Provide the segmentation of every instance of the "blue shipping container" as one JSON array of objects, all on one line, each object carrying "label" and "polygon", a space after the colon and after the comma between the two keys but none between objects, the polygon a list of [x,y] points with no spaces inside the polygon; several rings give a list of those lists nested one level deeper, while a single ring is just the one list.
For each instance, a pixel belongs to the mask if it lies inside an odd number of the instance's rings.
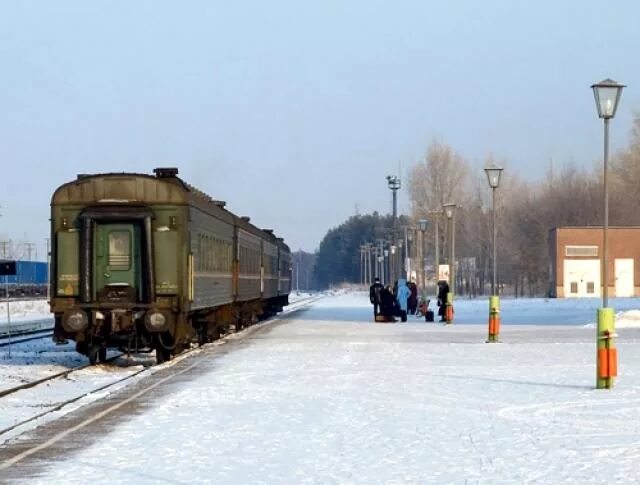
[{"label": "blue shipping container", "polygon": [[7,280],[10,285],[47,285],[47,262],[23,261],[16,261],[16,275],[0,277],[0,283],[4,284]]}]

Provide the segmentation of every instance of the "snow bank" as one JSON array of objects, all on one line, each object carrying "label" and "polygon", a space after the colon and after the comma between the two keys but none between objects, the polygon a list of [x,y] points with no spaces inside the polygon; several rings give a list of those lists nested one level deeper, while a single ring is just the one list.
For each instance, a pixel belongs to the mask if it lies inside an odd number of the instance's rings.
[{"label": "snow bank", "polygon": [[46,299],[39,299],[35,300],[13,301],[8,302],[4,301],[0,303],[0,323],[7,323],[7,305],[8,303],[11,316],[11,321],[13,322],[33,320],[39,320],[51,318],[51,315],[48,303]]},{"label": "snow bank", "polygon": [[616,328],[640,328],[640,310],[632,310],[624,312],[619,312],[616,316]]}]

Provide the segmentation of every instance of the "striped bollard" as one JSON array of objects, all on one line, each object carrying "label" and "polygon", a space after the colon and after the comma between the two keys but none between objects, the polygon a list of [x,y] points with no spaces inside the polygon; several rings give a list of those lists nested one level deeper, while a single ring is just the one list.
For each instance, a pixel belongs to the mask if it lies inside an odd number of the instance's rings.
[{"label": "striped bollard", "polygon": [[499,342],[500,326],[500,319],[499,296],[490,296],[489,301],[489,315],[488,336],[487,343],[495,343]]},{"label": "striped bollard", "polygon": [[446,324],[450,324],[453,323],[454,316],[453,299],[453,293],[448,291],[447,295],[447,299],[445,309],[445,320]]},{"label": "striped bollard", "polygon": [[597,314],[597,389],[611,389],[614,385],[614,378],[617,377],[617,350],[615,346],[615,320],[613,308],[599,308]]}]

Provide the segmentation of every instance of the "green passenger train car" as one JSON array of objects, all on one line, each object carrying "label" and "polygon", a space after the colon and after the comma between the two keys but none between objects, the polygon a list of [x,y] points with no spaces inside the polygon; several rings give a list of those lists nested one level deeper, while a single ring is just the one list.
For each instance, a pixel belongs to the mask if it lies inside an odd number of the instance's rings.
[{"label": "green passenger train car", "polygon": [[55,316],[54,340],[74,339],[78,351],[88,356],[92,363],[105,359],[107,347],[115,347],[132,351],[155,350],[157,362],[163,362],[195,341],[202,344],[233,328],[237,329],[280,311],[287,305],[291,284],[291,259],[289,247],[270,230],[257,229],[246,217],[239,217],[226,210],[224,202],[215,200],[179,179],[177,169],[154,169],[155,175],[121,173],[78,175],[77,179],[59,187],[52,196],[51,227],[52,236],[51,309]]}]

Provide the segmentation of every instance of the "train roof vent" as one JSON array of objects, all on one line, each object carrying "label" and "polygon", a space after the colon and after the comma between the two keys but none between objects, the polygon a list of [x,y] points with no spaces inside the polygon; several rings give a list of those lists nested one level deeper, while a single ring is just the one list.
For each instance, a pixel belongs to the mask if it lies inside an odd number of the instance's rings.
[{"label": "train roof vent", "polygon": [[226,206],[226,202],[221,200],[213,200],[212,198],[211,202],[215,205],[219,207],[223,208]]},{"label": "train roof vent", "polygon": [[267,233],[272,234],[273,234],[274,230],[272,229],[267,229],[263,228],[262,230]]},{"label": "train roof vent", "polygon": [[282,243],[284,242],[284,238],[282,237],[277,237],[277,241]]},{"label": "train roof vent", "polygon": [[91,175],[89,174],[77,174],[77,180],[80,180],[85,179],[91,177]]},{"label": "train roof vent", "polygon": [[250,217],[246,216],[241,216],[240,219],[246,222],[250,222]]},{"label": "train roof vent", "polygon": [[168,167],[170,168],[155,168],[153,171],[155,174],[157,178],[169,178],[176,177],[178,174],[178,168],[172,167]]}]

